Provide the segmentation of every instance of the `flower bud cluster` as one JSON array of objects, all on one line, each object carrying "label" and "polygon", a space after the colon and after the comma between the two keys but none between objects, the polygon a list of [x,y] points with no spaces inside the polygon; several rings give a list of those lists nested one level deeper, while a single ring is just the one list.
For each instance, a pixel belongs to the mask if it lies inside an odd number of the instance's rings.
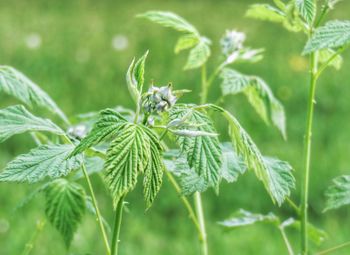
[{"label": "flower bud cluster", "polygon": [[170,108],[176,103],[177,99],[172,90],[172,86],[171,85],[167,85],[167,86],[158,87],[154,86],[151,87],[145,95],[144,95],[142,104],[144,111],[148,113],[161,112],[167,111]]}]

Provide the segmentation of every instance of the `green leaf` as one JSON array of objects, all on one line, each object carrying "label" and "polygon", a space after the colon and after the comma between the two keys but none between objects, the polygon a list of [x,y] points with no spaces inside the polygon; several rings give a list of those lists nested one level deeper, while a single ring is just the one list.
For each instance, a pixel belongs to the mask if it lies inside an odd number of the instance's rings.
[{"label": "green leaf", "polygon": [[82,220],[86,207],[86,196],[84,190],[80,185],[76,183],[70,182],[64,179],[57,179],[51,183],[45,190],[46,203],[45,210],[46,215],[50,223],[59,231],[63,238],[67,248],[69,247],[73,238],[74,234]]},{"label": "green leaf", "polygon": [[162,154],[161,156],[162,148],[158,138],[154,132],[147,127],[143,127],[144,132],[145,132],[149,139],[150,145],[150,157],[149,162],[146,169],[145,168],[145,173],[143,182],[144,190],[144,196],[146,204],[147,210],[152,204],[161,187],[163,174],[164,170],[164,164],[162,160]]},{"label": "green leaf", "polygon": [[45,108],[56,114],[64,121],[68,123],[67,117],[65,115],[62,111],[50,97],[47,93],[42,90],[39,86],[34,83],[23,74],[15,69],[11,67],[7,66],[0,66],[0,93],[5,93],[14,97],[24,103],[30,107],[37,106]]},{"label": "green leaf", "polygon": [[[93,174],[102,172],[104,169],[104,160],[99,157],[85,157],[84,159],[84,163],[88,174],[89,176]],[[74,180],[77,180],[85,177],[82,171],[77,171],[77,172],[74,177]]]},{"label": "green leaf", "polygon": [[[334,50],[330,49],[323,49],[319,51],[318,55],[318,59],[319,63],[327,63],[330,58],[334,56],[336,53]],[[338,55],[329,63],[328,64],[338,70],[340,69],[343,63],[343,59],[341,55]]]},{"label": "green leaf", "polygon": [[108,139],[114,136],[117,132],[122,124],[126,123],[128,121],[124,117],[117,112],[112,109],[106,109],[101,111],[98,119],[89,133],[85,138],[83,138],[79,145],[75,148],[71,155],[74,156],[81,153],[87,149],[99,143],[104,140]]},{"label": "green leaf", "polygon": [[321,49],[330,48],[338,48],[346,45],[350,43],[350,21],[343,21],[335,20],[327,23],[323,26],[318,28],[313,35],[309,40],[306,45],[304,49],[303,54],[307,54]]},{"label": "green leaf", "polygon": [[[219,141],[217,137],[209,136],[197,136],[193,137],[185,136],[177,136],[176,141],[180,147],[182,152],[186,155],[189,166],[194,169],[197,174],[202,177],[212,186],[218,185],[220,178],[220,171],[222,163],[222,154]],[[187,120],[191,123],[197,123],[197,126],[191,129],[201,131],[212,133],[216,133],[212,122],[205,112],[199,111],[188,105],[181,105],[174,107],[170,110],[169,115],[170,121],[181,118],[188,115]]]},{"label": "green leaf", "polygon": [[280,205],[284,202],[285,197],[289,195],[291,186],[291,180],[295,180],[291,176],[290,169],[284,164],[273,164],[278,162],[267,160],[262,155],[260,151],[247,132],[243,128],[235,117],[230,113],[221,107],[214,105],[210,105],[211,108],[221,113],[225,117],[229,124],[229,132],[234,149],[239,155],[243,157],[245,164],[254,171],[258,179],[262,181],[266,189],[269,193],[273,201]]},{"label": "green leaf", "polygon": [[246,96],[251,104],[259,115],[267,124],[272,123],[281,133],[284,138],[286,138],[286,119],[284,110],[283,106],[277,98],[273,94],[271,90],[264,80],[259,77],[255,76],[251,76],[242,74],[234,70],[229,68],[224,68],[220,75],[223,81],[221,85],[222,92],[224,96],[229,95],[234,95],[243,92]]},{"label": "green leaf", "polygon": [[59,135],[63,135],[64,131],[61,129],[50,120],[37,117],[33,115],[22,106],[20,104],[15,106],[11,106],[0,110],[0,143],[6,140],[15,134],[19,134],[32,131],[44,131],[53,133]]},{"label": "green leaf", "polygon": [[239,211],[234,214],[234,216],[226,220],[217,223],[225,227],[229,228],[233,228],[245,226],[250,225],[261,222],[262,223],[274,223],[272,224],[278,223],[279,220],[277,216],[272,213],[265,215],[252,213],[243,209],[240,209]]},{"label": "green leaf", "polygon": [[133,60],[128,69],[126,77],[127,85],[130,93],[136,104],[140,104],[139,103],[141,96],[144,83],[144,76],[145,62],[148,55],[148,50],[135,64],[135,60]]},{"label": "green leaf", "polygon": [[198,37],[192,34],[186,34],[182,36],[178,39],[178,40],[175,47],[175,52],[176,54],[180,52],[181,51],[189,49],[195,46],[199,43],[199,41]]},{"label": "green leaf", "polygon": [[327,201],[325,211],[338,208],[345,205],[349,205],[350,203],[350,176],[348,175],[345,175],[338,177],[333,180],[333,184],[327,189],[326,193]]},{"label": "green leaf", "polygon": [[223,159],[221,171],[221,177],[230,183],[234,182],[238,179],[239,175],[242,175],[247,169],[247,168],[242,157],[237,154],[237,153],[232,146],[232,144],[228,142],[226,142],[221,144],[221,146],[223,154]]},{"label": "green leaf", "polygon": [[8,181],[21,182],[29,182],[31,183],[40,181],[47,177],[53,178],[54,179],[69,174],[73,170],[78,169],[82,163],[82,156],[67,158],[74,148],[74,145],[61,145],[57,144],[55,145],[42,145],[32,150],[27,154],[20,155],[12,161],[8,163],[4,171],[0,175],[0,181],[10,182]]},{"label": "green leaf", "polygon": [[197,30],[191,24],[181,17],[171,12],[155,11],[149,11],[147,12],[136,16],[143,18],[145,18],[155,23],[162,25],[162,26],[172,28],[178,31],[185,32],[192,34],[198,34]]},{"label": "green leaf", "polygon": [[184,68],[185,70],[194,69],[200,67],[206,62],[209,57],[211,53],[210,48],[209,46],[210,42],[207,38],[202,37],[197,45],[191,50],[186,64]]},{"label": "green leaf", "polygon": [[300,14],[308,24],[312,24],[316,16],[316,4],[314,0],[296,0],[296,5]]},{"label": "green leaf", "polygon": [[283,23],[285,20],[285,15],[283,12],[272,6],[267,4],[253,4],[255,5],[251,5],[246,13],[246,16],[252,18],[269,21],[279,23]]},{"label": "green leaf", "polygon": [[129,123],[125,123],[121,127],[116,137],[112,142],[107,152],[107,158],[105,164],[105,178],[107,185],[111,191],[114,204],[116,206],[121,197],[125,195],[135,187],[137,180],[138,173],[144,173],[147,168],[149,162],[148,158],[151,152],[150,149],[150,140],[142,128],[137,125]]}]

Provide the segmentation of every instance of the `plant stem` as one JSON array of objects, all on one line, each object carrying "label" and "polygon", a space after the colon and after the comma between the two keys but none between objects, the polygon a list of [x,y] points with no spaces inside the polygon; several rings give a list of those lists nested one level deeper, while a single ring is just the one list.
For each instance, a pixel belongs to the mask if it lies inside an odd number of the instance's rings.
[{"label": "plant stem", "polygon": [[44,220],[38,220],[37,224],[36,225],[36,229],[31,238],[26,244],[24,249],[22,253],[22,255],[29,255],[32,250],[34,247],[36,241],[39,235],[43,229],[46,223],[46,221]]},{"label": "plant stem", "polygon": [[200,234],[201,232],[200,238],[202,255],[208,255],[207,235],[206,233],[205,222],[202,204],[201,195],[199,192],[195,192],[194,196],[195,208],[200,229]]},{"label": "plant stem", "polygon": [[207,81],[207,76],[206,65],[204,64],[201,68],[201,81],[202,79],[201,86],[201,93],[200,104],[202,104],[206,103],[207,99],[208,92]]},{"label": "plant stem", "polygon": [[294,255],[294,252],[290,243],[283,227],[280,226],[278,227],[280,231],[284,241],[287,248],[288,252],[289,255]]},{"label": "plant stem", "polygon": [[120,232],[120,228],[122,220],[122,216],[124,203],[124,196],[122,196],[119,200],[117,206],[116,205],[115,219],[115,223],[113,233],[112,244],[111,249],[112,247],[112,255],[117,255],[118,253],[119,236]]},{"label": "plant stem", "polygon": [[96,220],[98,221],[100,229],[104,242],[107,253],[107,255],[111,255],[111,251],[109,245],[108,239],[103,223],[99,208],[97,202],[92,185],[88,174],[84,163],[82,166],[82,170],[88,186],[92,200],[92,202],[96,212]]},{"label": "plant stem", "polygon": [[202,234],[200,226],[196,217],[196,215],[192,207],[192,206],[186,197],[181,193],[181,189],[180,187],[170,172],[166,171],[165,172],[170,182],[174,187],[176,191],[179,195],[181,199],[189,214],[189,216],[193,222],[197,230],[200,237],[201,238],[202,238],[201,235]]},{"label": "plant stem", "polygon": [[343,248],[347,246],[350,246],[350,241],[345,243],[344,243],[340,245],[338,245],[334,247],[328,249],[320,252],[315,255],[322,255],[327,254],[336,250]]},{"label": "plant stem", "polygon": [[311,157],[312,135],[312,130],[313,118],[315,99],[315,95],[317,79],[316,75],[317,73],[317,53],[312,53],[310,57],[310,87],[308,103],[307,117],[307,121],[305,134],[304,149],[304,171],[302,176],[301,199],[300,198],[301,204],[301,254],[304,255],[308,254],[308,235],[307,231],[308,217],[308,197],[309,185],[310,167]]}]

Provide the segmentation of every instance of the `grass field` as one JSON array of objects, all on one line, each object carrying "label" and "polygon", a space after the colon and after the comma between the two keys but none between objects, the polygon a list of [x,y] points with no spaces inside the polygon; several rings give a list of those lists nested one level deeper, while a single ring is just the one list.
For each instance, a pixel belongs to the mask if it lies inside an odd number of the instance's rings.
[{"label": "grass field", "polygon": [[[98,110],[117,105],[134,106],[125,85],[125,72],[132,58],[150,50],[146,72],[148,84],[153,80],[157,84],[173,83],[176,88],[191,88],[192,92],[182,99],[188,102],[198,100],[200,72],[180,72],[186,59],[186,54],[174,55],[173,50],[177,35],[171,31],[135,18],[136,14],[149,10],[168,10],[178,13],[197,26],[202,33],[213,39],[214,56],[219,50],[218,40],[227,29],[236,29],[247,33],[247,44],[256,48],[265,48],[265,58],[255,65],[245,64],[235,66],[240,71],[261,76],[267,81],[286,108],[288,124],[288,141],[284,142],[276,130],[264,124],[242,96],[228,98],[226,107],[237,116],[265,154],[289,161],[295,170],[295,177],[299,180],[302,162],[303,134],[305,126],[308,72],[308,60],[299,56],[306,39],[299,34],[288,33],[276,25],[245,18],[244,13],[249,5],[258,0],[202,0],[96,1],[68,1],[38,1],[2,0],[0,4],[0,63],[13,66],[22,71],[46,90],[68,115]],[[325,203],[324,191],[332,178],[342,174],[350,174],[350,123],[349,119],[350,99],[350,50],[344,54],[344,65],[340,71],[328,70],[318,86],[315,120],[314,144],[310,200],[311,222],[323,228],[328,234],[328,239],[317,249],[323,249],[350,240],[350,207],[322,214]],[[293,212],[286,204],[279,208],[273,205],[261,184],[250,172],[241,177],[238,183],[222,186],[218,198],[211,189],[204,194],[204,204],[208,223],[209,247],[213,255],[287,254],[280,233],[269,225],[260,225],[229,231],[224,230],[215,223],[227,217],[239,208],[265,213],[272,211],[286,219]],[[146,214],[139,187],[127,197],[129,212],[125,214],[122,230],[121,254],[129,255],[178,254],[198,255],[197,236],[186,213],[169,183],[165,180],[163,187],[153,207]],[[20,254],[35,228],[35,221],[43,217],[43,200],[39,197],[15,213],[14,208],[34,186],[0,183],[0,255]],[[96,238],[97,227],[92,216],[88,216],[79,230],[70,254],[102,254],[102,242]],[[59,235],[51,226],[47,226],[39,238],[32,254],[39,255],[53,255],[66,253]],[[33,145],[29,137],[22,135],[0,144],[0,168],[16,154],[27,152]],[[105,187],[97,175],[94,182],[98,190],[98,199],[106,218],[112,222],[111,204]],[[350,3],[345,0],[331,16],[340,19],[349,19]],[[0,108],[16,102],[0,94]],[[209,98],[214,98],[220,93],[218,81]],[[298,245],[298,235],[291,230],[290,234],[294,244]],[[292,197],[297,201],[300,187],[299,181]],[[209,69],[213,69],[220,60],[213,57]],[[333,254],[345,255],[350,254],[350,250],[345,249]],[[219,122],[219,132],[227,128]]]}]

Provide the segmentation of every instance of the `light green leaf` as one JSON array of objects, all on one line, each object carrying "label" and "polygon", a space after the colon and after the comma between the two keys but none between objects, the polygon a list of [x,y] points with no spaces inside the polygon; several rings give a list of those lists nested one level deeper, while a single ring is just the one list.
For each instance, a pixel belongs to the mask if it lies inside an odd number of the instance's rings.
[{"label": "light green leaf", "polygon": [[296,0],[296,5],[300,14],[308,24],[312,24],[313,20],[314,21],[316,14],[316,5],[315,0]]},{"label": "light green leaf", "polygon": [[238,155],[232,146],[232,144],[228,142],[226,142],[221,144],[221,146],[223,154],[223,161],[221,171],[221,177],[230,183],[234,182],[238,179],[239,175],[242,175],[247,169],[247,168],[242,157]]},{"label": "light green leaf", "polygon": [[[104,160],[99,157],[85,157],[84,160],[84,162],[88,175],[92,175],[93,174],[102,172],[104,169]],[[76,181],[77,180],[85,177],[82,171],[77,171],[77,172],[74,177]]]},{"label": "light green leaf", "polygon": [[252,225],[259,222],[266,223],[270,223],[277,224],[279,220],[277,216],[272,213],[265,215],[252,213],[243,209],[240,209],[239,211],[234,214],[234,216],[226,220],[217,223],[225,227],[230,228],[242,227],[243,226]]},{"label": "light green leaf", "polygon": [[129,123],[125,123],[121,127],[116,137],[112,142],[107,152],[107,158],[105,164],[105,179],[113,198],[114,205],[116,206],[121,197],[125,195],[135,187],[138,174],[144,173],[148,166],[150,152],[150,142],[149,138],[145,133],[143,129],[137,125]]},{"label": "light green leaf", "polygon": [[194,69],[200,67],[206,62],[209,57],[211,53],[210,48],[209,46],[210,42],[207,38],[202,37],[197,45],[191,50],[186,64],[184,68],[185,70]]},{"label": "light green leaf", "polygon": [[62,111],[50,97],[47,93],[42,90],[39,86],[34,83],[23,74],[15,69],[11,67],[7,66],[0,66],[0,93],[5,93],[14,97],[24,103],[30,107],[37,106],[45,108],[56,114],[64,121],[68,123],[67,117],[65,115]]},{"label": "light green leaf", "polygon": [[286,20],[285,15],[283,12],[272,6],[267,4],[253,4],[255,5],[251,5],[246,13],[246,16],[252,18],[269,21],[278,23],[282,23]]},{"label": "light green leaf", "polygon": [[[180,147],[182,152],[186,155],[189,166],[194,169],[197,174],[202,177],[212,186],[218,185],[220,178],[220,170],[222,163],[222,154],[219,141],[217,137],[209,136],[198,136],[194,137],[182,136],[177,136],[176,141]],[[201,131],[212,133],[216,133],[212,122],[206,114],[207,113],[193,109],[193,107],[186,105],[181,105],[172,108],[169,113],[170,122],[176,119],[180,119],[186,115],[189,122],[200,124],[191,129]]]},{"label": "light green leaf", "polygon": [[[318,52],[318,62],[322,64],[328,62],[328,60],[332,57],[333,57],[336,52],[334,50],[330,49],[323,49]],[[343,59],[341,55],[338,55],[328,64],[338,70],[340,69],[343,63]]]},{"label": "light green leaf", "polygon": [[11,106],[0,110],[0,143],[6,140],[15,134],[19,134],[32,131],[44,131],[53,133],[59,135],[63,135],[64,131],[61,129],[51,121],[47,119],[40,118],[33,115],[22,106],[20,104],[15,106]]},{"label": "light green leaf", "polygon": [[284,138],[286,138],[286,119],[284,110],[283,106],[280,102],[274,95],[269,87],[265,81],[259,77],[255,76],[245,75],[238,72],[234,70],[229,68],[225,68],[220,75],[223,81],[221,85],[222,92],[224,96],[232,94],[233,95],[242,92],[245,94],[251,104],[259,115],[267,124],[271,123],[278,128]]},{"label": "light green leaf", "polygon": [[141,98],[142,90],[144,83],[144,76],[145,62],[148,55],[148,50],[135,64],[135,60],[133,60],[128,69],[126,76],[127,85],[130,93],[136,104],[139,104],[140,98]]},{"label": "light green leaf", "polygon": [[303,54],[307,54],[321,49],[330,48],[338,48],[346,45],[350,43],[350,21],[343,21],[335,20],[327,23],[323,26],[318,28],[313,35],[309,40],[306,45],[304,49]]},{"label": "light green leaf", "polygon": [[349,205],[350,203],[350,176],[348,175],[344,175],[338,177],[333,180],[333,184],[327,189],[326,193],[327,201],[325,211],[333,209],[336,209],[345,205]]},{"label": "light green leaf", "polygon": [[4,171],[0,175],[0,181],[9,182],[13,181],[16,182],[29,182],[31,183],[40,181],[47,177],[53,178],[54,179],[68,174],[72,171],[79,168],[82,163],[82,156],[67,158],[75,147],[72,145],[61,145],[57,144],[55,145],[42,145],[32,150],[27,154],[20,155],[12,161],[8,163]]},{"label": "light green leaf", "polygon": [[197,30],[191,24],[181,17],[171,12],[157,11],[148,11],[148,12],[138,15],[138,17],[145,18],[155,23],[162,25],[162,26],[172,28],[178,31],[185,32],[192,34],[198,34]]},{"label": "light green leaf", "polygon": [[229,124],[229,132],[234,149],[239,155],[243,157],[245,164],[254,171],[258,179],[262,181],[266,189],[269,193],[273,201],[280,205],[284,202],[285,197],[289,195],[291,186],[291,180],[295,180],[291,176],[290,169],[283,169],[284,164],[279,165],[275,165],[271,162],[262,156],[260,151],[247,132],[243,128],[235,117],[230,113],[221,107],[214,105],[208,105],[213,109],[220,112],[225,117]]},{"label": "light green leaf", "polygon": [[104,140],[108,139],[114,136],[119,129],[121,125],[127,122],[125,118],[117,112],[112,109],[106,109],[101,111],[99,117],[89,134],[84,138],[82,140],[78,146],[74,150],[71,155],[72,156],[76,155],[81,153],[87,149],[99,143]]},{"label": "light green leaf", "polygon": [[161,157],[162,148],[158,138],[154,132],[147,127],[143,127],[144,132],[146,133],[149,139],[150,145],[150,157],[149,162],[146,169],[143,182],[144,190],[144,196],[147,210],[152,204],[161,187],[164,168],[164,164]]},{"label": "light green leaf", "polygon": [[59,231],[63,238],[67,248],[69,247],[73,238],[74,234],[82,220],[86,207],[86,196],[84,190],[80,185],[76,183],[70,182],[64,179],[57,179],[48,185],[44,192],[45,192],[46,201],[45,212],[48,219],[51,224]]},{"label": "light green leaf", "polygon": [[186,34],[182,36],[178,39],[178,40],[175,47],[175,52],[176,54],[180,52],[181,51],[189,49],[195,46],[199,43],[199,41],[198,37],[192,34]]}]

